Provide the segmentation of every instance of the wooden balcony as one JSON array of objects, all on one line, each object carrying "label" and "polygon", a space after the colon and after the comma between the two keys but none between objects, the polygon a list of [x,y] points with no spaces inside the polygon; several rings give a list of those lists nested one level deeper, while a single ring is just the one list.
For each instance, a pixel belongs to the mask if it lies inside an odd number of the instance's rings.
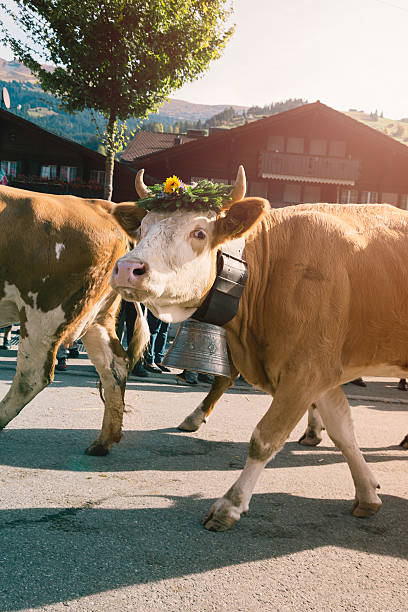
[{"label": "wooden balcony", "polygon": [[281,180],[290,180],[304,182],[312,182],[332,184],[354,185],[359,176],[360,170],[360,160],[341,159],[308,155],[302,155],[265,151],[260,153],[259,160],[259,177]]}]

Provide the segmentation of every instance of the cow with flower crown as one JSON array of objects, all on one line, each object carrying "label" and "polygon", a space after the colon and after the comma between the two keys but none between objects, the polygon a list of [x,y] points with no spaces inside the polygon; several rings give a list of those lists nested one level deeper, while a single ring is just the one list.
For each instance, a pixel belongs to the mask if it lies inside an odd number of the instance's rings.
[{"label": "cow with flower crown", "polygon": [[[246,183],[244,171],[240,166],[234,188],[203,181],[193,186],[183,185],[175,175],[161,185],[145,187],[142,170],[137,175],[136,186],[140,201],[116,205],[112,214],[130,237],[137,242],[135,248],[118,260],[111,277],[111,286],[127,300],[143,302],[157,317],[167,322],[182,322],[194,314],[209,293],[217,274],[217,252],[223,244],[238,238],[245,238],[244,256],[248,266],[248,279],[235,316],[225,326],[233,375],[240,371],[247,381],[271,394],[273,398],[270,407],[253,431],[245,467],[237,480],[202,519],[206,528],[215,531],[226,531],[246,512],[257,480],[264,467],[282,447],[292,430],[311,406],[321,427],[321,417],[330,437],[343,454],[349,466],[355,486],[355,497],[351,512],[357,517],[371,516],[379,510],[378,482],[365,461],[355,439],[349,404],[340,385],[363,375],[380,375],[404,377],[408,376],[408,270],[406,263],[408,248],[408,213],[388,205],[357,205],[309,204],[273,209],[265,199],[245,196]],[[228,379],[217,379],[212,392],[212,406],[232,382]],[[204,421],[203,407],[199,407],[187,420],[186,430]],[[408,437],[401,443],[408,449]]]}]

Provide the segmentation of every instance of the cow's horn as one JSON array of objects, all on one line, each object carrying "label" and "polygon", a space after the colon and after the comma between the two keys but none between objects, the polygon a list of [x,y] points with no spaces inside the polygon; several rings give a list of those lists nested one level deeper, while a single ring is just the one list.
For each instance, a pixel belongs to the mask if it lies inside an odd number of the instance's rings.
[{"label": "cow's horn", "polygon": [[231,199],[229,205],[234,202],[240,201],[244,198],[246,190],[246,178],[244,168],[241,164],[239,167],[235,184],[231,192]]},{"label": "cow's horn", "polygon": [[135,180],[135,185],[136,191],[139,197],[142,198],[148,197],[151,193],[150,191],[144,183],[143,178],[144,173],[144,169],[140,169],[137,174]]}]

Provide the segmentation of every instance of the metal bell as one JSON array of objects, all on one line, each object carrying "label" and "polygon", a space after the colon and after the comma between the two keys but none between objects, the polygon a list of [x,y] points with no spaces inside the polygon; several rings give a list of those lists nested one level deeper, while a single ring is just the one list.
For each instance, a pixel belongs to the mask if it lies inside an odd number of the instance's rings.
[{"label": "metal bell", "polygon": [[179,328],[172,344],[166,353],[162,361],[163,365],[219,376],[230,377],[231,375],[228,355],[225,328],[191,319],[188,319],[180,324]]}]

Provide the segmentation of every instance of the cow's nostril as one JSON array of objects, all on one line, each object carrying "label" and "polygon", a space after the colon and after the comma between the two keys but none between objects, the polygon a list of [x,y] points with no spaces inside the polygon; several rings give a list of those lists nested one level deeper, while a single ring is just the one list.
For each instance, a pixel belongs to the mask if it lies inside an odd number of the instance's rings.
[{"label": "cow's nostril", "polygon": [[141,266],[133,269],[133,275],[142,275],[144,274],[146,270],[144,265]]},{"label": "cow's nostril", "polygon": [[116,263],[114,267],[113,274],[116,275],[118,274],[119,270],[118,264]]}]

